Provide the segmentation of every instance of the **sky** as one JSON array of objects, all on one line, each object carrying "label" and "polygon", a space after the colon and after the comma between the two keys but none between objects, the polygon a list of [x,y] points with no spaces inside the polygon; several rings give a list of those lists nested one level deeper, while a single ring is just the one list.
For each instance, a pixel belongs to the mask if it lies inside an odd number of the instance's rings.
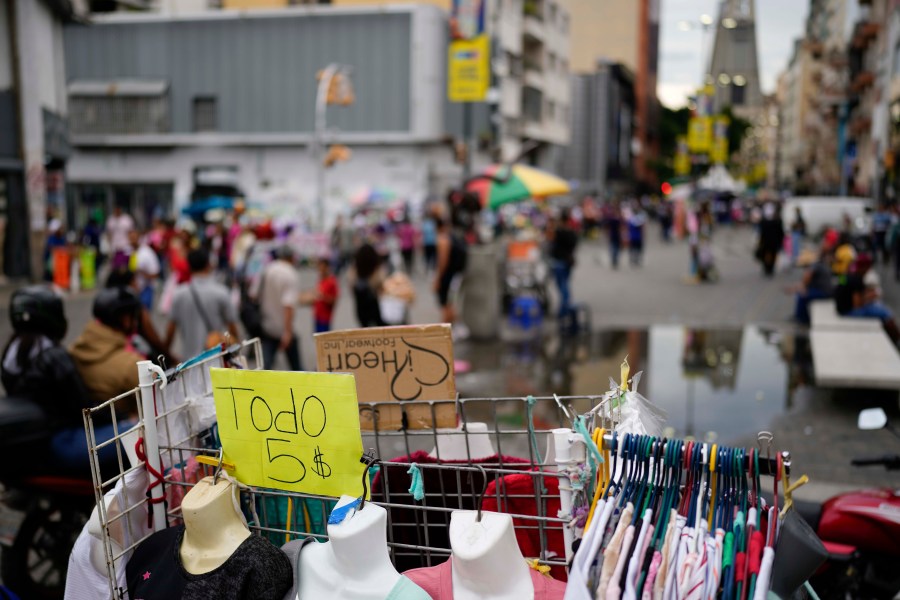
[{"label": "sky", "polygon": [[[686,21],[699,25],[700,15],[707,14],[717,18],[719,0],[661,0],[660,29],[660,49],[657,93],[661,101],[669,107],[676,108],[686,105],[686,97],[695,92],[701,81],[701,76],[713,45],[714,33],[712,29],[706,34],[699,28],[686,31],[679,30],[679,22]],[[756,27],[758,56],[762,89],[763,93],[773,93],[778,74],[785,68],[790,57],[794,39],[802,35],[809,2],[805,0],[756,0]],[[701,53],[705,47],[706,56],[701,60]]]}]

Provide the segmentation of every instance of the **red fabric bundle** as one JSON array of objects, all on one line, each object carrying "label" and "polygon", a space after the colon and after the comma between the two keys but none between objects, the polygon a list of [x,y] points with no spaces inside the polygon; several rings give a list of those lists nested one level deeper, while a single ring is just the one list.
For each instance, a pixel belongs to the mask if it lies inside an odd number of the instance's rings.
[{"label": "red fabric bundle", "polygon": [[[545,490],[542,516],[556,518],[560,509],[559,490],[559,479],[553,476],[543,477],[528,473],[506,475],[498,481],[493,479],[487,487],[481,510],[518,515],[538,516],[537,495],[540,490],[535,488],[543,482]],[[528,558],[539,558],[541,547],[541,533],[536,520],[513,517],[513,521],[518,545],[524,556]],[[548,551],[555,553],[557,558],[565,560],[565,551],[562,527],[558,524],[545,524],[544,530],[546,537]],[[561,566],[553,566],[550,571],[553,578],[562,581],[568,580],[565,568]]]}]

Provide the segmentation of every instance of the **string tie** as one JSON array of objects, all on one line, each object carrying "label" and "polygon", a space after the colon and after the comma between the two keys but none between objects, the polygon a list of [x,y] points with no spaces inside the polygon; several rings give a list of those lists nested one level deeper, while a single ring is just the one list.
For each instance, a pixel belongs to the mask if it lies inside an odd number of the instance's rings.
[{"label": "string tie", "polygon": [[144,442],[143,437],[140,437],[135,444],[135,449],[137,457],[140,461],[144,463],[147,471],[153,477],[153,481],[148,485],[146,492],[148,507],[148,528],[153,528],[153,516],[152,505],[163,503],[165,502],[165,496],[164,494],[157,498],[152,498],[151,490],[156,487],[164,485],[164,474],[158,471],[147,461],[147,457],[144,448]]}]

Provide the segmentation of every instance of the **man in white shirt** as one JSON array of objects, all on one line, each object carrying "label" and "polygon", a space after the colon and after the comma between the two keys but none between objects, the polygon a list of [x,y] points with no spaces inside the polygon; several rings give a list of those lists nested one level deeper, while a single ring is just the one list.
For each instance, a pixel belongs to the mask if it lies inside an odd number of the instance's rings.
[{"label": "man in white shirt", "polygon": [[155,252],[149,245],[145,235],[143,239],[137,230],[130,230],[129,235],[130,246],[136,249],[131,259],[130,269],[135,273],[135,284],[143,306],[148,310],[152,310],[153,306],[154,290],[155,283],[161,271],[159,259]]},{"label": "man in white shirt", "polygon": [[274,251],[274,260],[266,266],[261,276],[257,296],[260,306],[263,334],[261,338],[264,364],[265,369],[272,369],[278,351],[284,351],[292,371],[301,371],[301,365],[299,347],[294,329],[294,320],[295,308],[299,302],[300,288],[299,276],[293,264],[294,255],[292,250],[288,245],[283,245]]},{"label": "man in white shirt", "polygon": [[112,268],[122,268],[133,250],[129,242],[129,235],[135,226],[132,217],[123,211],[121,206],[116,205],[113,210],[113,214],[108,217],[106,223],[106,233],[112,259]]}]

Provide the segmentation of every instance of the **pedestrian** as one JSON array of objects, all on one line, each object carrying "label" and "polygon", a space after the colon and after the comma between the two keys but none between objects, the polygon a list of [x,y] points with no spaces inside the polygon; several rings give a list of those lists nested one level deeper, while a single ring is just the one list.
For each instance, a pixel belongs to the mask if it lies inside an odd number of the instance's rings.
[{"label": "pedestrian", "polygon": [[333,273],[331,267],[331,260],[327,257],[320,257],[317,264],[319,279],[313,303],[314,325],[314,333],[321,333],[330,331],[334,312],[339,293],[339,286],[337,278]]},{"label": "pedestrian", "polygon": [[807,227],[801,209],[798,205],[795,209],[795,214],[794,219],[791,225],[791,263],[793,267],[798,267],[798,260],[803,243],[807,233]]},{"label": "pedestrian", "polygon": [[363,243],[355,254],[352,278],[356,315],[360,327],[380,327],[386,324],[381,315],[379,299],[385,277],[382,265],[384,261],[372,244]]},{"label": "pedestrian", "polygon": [[82,244],[93,249],[95,253],[95,260],[99,262],[102,231],[98,223],[97,219],[93,217],[89,217],[83,231],[82,240]]},{"label": "pedestrian", "polygon": [[768,203],[764,206],[762,219],[759,228],[759,240],[756,255],[763,268],[763,272],[766,277],[773,277],[778,253],[782,247],[784,240],[784,230],[783,223],[774,204]]},{"label": "pedestrian", "polygon": [[550,244],[550,251],[551,265],[554,277],[560,296],[560,304],[557,318],[562,322],[573,314],[570,284],[572,270],[575,264],[575,254],[578,243],[578,236],[569,223],[569,209],[563,209],[558,219],[551,221],[547,229],[547,237]]},{"label": "pedestrian", "polygon": [[886,243],[891,252],[894,268],[895,280],[900,283],[900,207],[896,207],[892,222],[887,238]]},{"label": "pedestrian", "polygon": [[135,286],[143,307],[149,311],[153,309],[154,290],[156,282],[160,275],[161,269],[159,258],[148,242],[148,236],[141,236],[137,230],[130,230],[129,235],[129,244],[136,249],[133,253],[129,262],[129,270],[135,275]]},{"label": "pedestrian", "polygon": [[658,206],[657,213],[660,226],[662,239],[665,243],[669,243],[671,240],[671,232],[673,224],[673,212],[670,203],[665,199],[661,199]]},{"label": "pedestrian", "polygon": [[55,250],[65,248],[67,243],[64,229],[60,220],[56,218],[52,218],[48,225],[48,235],[45,243],[44,258],[45,271],[44,275],[44,279],[49,282],[53,282],[55,273],[54,254]]},{"label": "pedestrian", "polygon": [[336,222],[331,235],[331,242],[333,250],[335,253],[333,270],[335,275],[339,276],[348,265],[352,262],[355,250],[355,233],[354,228],[350,224],[346,222],[343,215],[338,215]]},{"label": "pedestrian", "polygon": [[609,205],[605,217],[605,222],[609,238],[611,263],[613,269],[617,269],[622,242],[622,221],[621,212],[617,202]]},{"label": "pedestrian", "polygon": [[849,312],[847,316],[855,318],[878,318],[881,322],[884,330],[895,345],[900,341],[900,330],[892,312],[881,300],[882,293],[879,275],[871,269],[863,276],[861,289],[855,290],[853,303],[855,308]]},{"label": "pedestrian", "polygon": [[273,253],[273,260],[263,269],[256,296],[260,309],[263,333],[261,337],[265,369],[272,369],[278,352],[284,352],[292,371],[301,371],[301,360],[298,342],[294,327],[294,317],[300,294],[300,279],[294,264],[294,253],[289,245],[281,245]]},{"label": "pedestrian", "polygon": [[642,262],[642,256],[644,244],[644,230],[647,219],[647,216],[641,204],[635,201],[632,212],[627,221],[630,261],[632,266],[640,266]]},{"label": "pedestrian", "polygon": [[98,404],[136,388],[138,383],[137,362],[146,358],[134,350],[131,339],[138,329],[141,311],[140,300],[132,290],[123,287],[102,289],[93,300],[93,319],[88,322],[82,332],[69,349],[70,354],[81,377],[94,403]]},{"label": "pedestrian", "polygon": [[433,289],[437,296],[442,313],[442,322],[453,325],[456,319],[456,313],[451,294],[452,294],[466,268],[468,252],[466,242],[462,236],[451,231],[450,224],[441,217],[435,217],[437,236],[436,246],[437,254],[437,266]]},{"label": "pedestrian", "polygon": [[[135,350],[146,356],[157,357],[162,356],[167,364],[176,365],[181,361],[170,352],[165,339],[157,331],[150,311],[142,304],[135,336],[131,338]],[[134,271],[118,269],[110,272],[105,284],[105,288],[117,288],[121,287],[128,288],[140,298]]]},{"label": "pedestrian", "polygon": [[795,289],[796,295],[794,318],[797,322],[807,325],[810,323],[809,305],[812,301],[832,298],[834,294],[834,284],[831,269],[831,253],[827,248],[823,247],[817,260],[806,272],[800,285]]},{"label": "pedestrian", "polygon": [[414,257],[417,233],[407,214],[398,225],[396,231],[405,271],[407,275],[412,276],[414,265]]},{"label": "pedestrian", "polygon": [[111,215],[107,219],[105,228],[112,261],[112,269],[120,268],[127,265],[127,261],[132,251],[129,241],[129,234],[135,227],[134,221],[130,215],[124,212],[121,204],[116,204]]},{"label": "pedestrian", "polygon": [[165,344],[170,349],[176,333],[180,333],[182,355],[187,358],[195,356],[205,350],[222,342],[222,332],[227,330],[233,341],[238,341],[239,337],[236,312],[228,289],[213,277],[209,254],[207,250],[197,249],[188,253],[188,261],[191,271],[191,280],[177,288],[173,297]]},{"label": "pedestrian", "polygon": [[423,248],[423,255],[427,274],[431,272],[436,268],[436,255],[437,231],[435,217],[429,213],[422,222],[421,227],[421,232]]},{"label": "pedestrian", "polygon": [[872,220],[873,261],[878,264],[880,255],[884,265],[889,262],[890,251],[887,242],[887,236],[892,224],[892,217],[885,205],[881,204],[873,215]]}]

